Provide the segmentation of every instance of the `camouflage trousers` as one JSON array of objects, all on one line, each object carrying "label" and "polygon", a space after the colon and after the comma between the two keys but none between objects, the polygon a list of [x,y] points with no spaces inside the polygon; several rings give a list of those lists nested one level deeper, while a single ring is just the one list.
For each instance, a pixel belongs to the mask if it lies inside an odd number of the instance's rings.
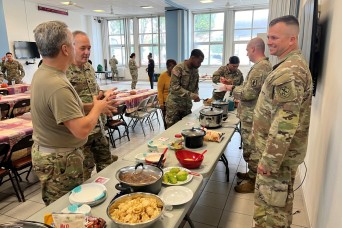
[{"label": "camouflage trousers", "polygon": [[112,163],[112,158],[111,153],[109,148],[109,144],[107,138],[103,135],[101,131],[100,132],[93,134],[89,135],[87,143],[86,143],[83,148],[84,158],[83,166],[84,164],[84,179],[86,180],[90,178],[95,166],[96,164],[96,171],[99,172],[106,167]]},{"label": "camouflage trousers", "polygon": [[118,77],[118,72],[117,68],[111,68],[112,74],[113,79],[114,77],[114,76]]},{"label": "camouflage trousers", "polygon": [[166,108],[166,112],[165,121],[168,129],[170,127],[179,121],[184,117],[191,113],[191,107],[189,108],[184,108],[177,106],[179,107],[173,106],[167,106]]},{"label": "camouflage trousers", "polygon": [[248,170],[248,175],[251,179],[255,179],[257,172],[257,168],[260,157],[260,153],[256,151],[254,142],[252,138],[252,122],[242,121],[241,122],[241,136],[243,143],[243,157],[246,162],[247,162],[249,171]]},{"label": "camouflage trousers", "polygon": [[82,165],[84,157],[81,149],[75,149],[71,151],[65,152],[58,152],[48,153],[39,151],[39,147],[35,142],[32,147],[32,157],[33,169],[36,174],[41,182],[42,192],[42,198],[45,204],[48,205],[55,201],[70,191],[77,186],[83,183],[83,167]]},{"label": "camouflage trousers", "polygon": [[138,74],[136,73],[133,74],[131,73],[132,78],[131,89],[136,89],[136,85],[138,80]]},{"label": "camouflage trousers", "polygon": [[263,176],[258,174],[256,180],[254,197],[255,203],[254,218],[257,227],[274,228],[289,228],[292,223],[292,214],[294,193],[293,190],[293,186],[297,168],[281,167],[278,172],[269,176]]}]

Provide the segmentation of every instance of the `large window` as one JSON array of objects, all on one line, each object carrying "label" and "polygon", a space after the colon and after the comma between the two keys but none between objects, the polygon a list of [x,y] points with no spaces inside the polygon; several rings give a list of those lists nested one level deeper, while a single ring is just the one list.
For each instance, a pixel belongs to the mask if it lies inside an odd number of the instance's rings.
[{"label": "large window", "polygon": [[125,46],[124,20],[122,19],[118,19],[116,20],[112,20],[108,21],[109,42],[110,52],[110,57],[114,55],[115,55],[118,60],[119,64],[117,65],[125,65],[126,63]]},{"label": "large window", "polygon": [[262,9],[258,10],[236,11],[235,13],[234,34],[233,45],[234,51],[234,55],[237,55],[240,59],[240,65],[249,65],[250,63],[248,58],[246,55],[246,50],[247,44],[252,38],[256,37],[258,33],[267,33],[268,13],[268,9]]},{"label": "large window", "polygon": [[147,57],[149,53],[152,53],[152,57],[155,61],[155,65],[165,65],[166,61],[166,42],[165,21],[165,17],[149,17],[147,18],[139,18],[139,45],[141,65],[147,65],[148,61]]},{"label": "large window", "polygon": [[223,65],[224,51],[224,15],[223,11],[218,13],[210,13],[194,14],[194,35],[193,33],[194,41],[194,48],[200,49],[205,54],[205,58],[202,64],[205,65]]}]

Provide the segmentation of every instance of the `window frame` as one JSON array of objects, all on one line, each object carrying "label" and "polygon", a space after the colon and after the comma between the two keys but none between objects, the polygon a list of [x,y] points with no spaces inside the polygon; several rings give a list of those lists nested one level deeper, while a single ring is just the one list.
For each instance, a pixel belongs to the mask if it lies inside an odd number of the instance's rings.
[{"label": "window frame", "polygon": [[[256,8],[254,9],[248,9],[234,10],[234,24],[233,28],[232,49],[232,53],[240,58],[242,57],[238,55],[236,51],[236,45],[246,45],[246,47],[248,43],[251,39],[257,37],[252,35],[254,30],[265,29],[267,33],[267,29],[268,27],[266,23],[266,27],[254,27],[255,15],[255,11],[264,10],[270,10],[267,8]],[[235,28],[236,14],[238,12],[242,12],[244,11],[252,11],[252,16],[251,27],[237,28],[238,29]],[[240,31],[243,30],[250,30],[250,38],[245,40],[235,40],[235,31]],[[248,64],[244,64],[240,63],[241,66],[250,66],[254,64],[249,60],[248,59]]]},{"label": "window frame", "polygon": [[[198,46],[204,45],[208,46],[208,52],[209,56],[207,58],[208,60],[206,64],[202,63],[202,66],[219,66],[224,64],[225,42],[226,38],[225,37],[225,21],[226,15],[225,11],[213,11],[211,12],[194,12],[192,15],[193,24],[192,29],[192,37],[195,37],[195,33],[198,32],[208,32],[208,41],[199,42],[195,42],[195,39],[193,39],[192,45],[195,49]],[[195,31],[195,16],[198,15],[202,15],[205,14],[209,14],[209,26],[208,30],[203,30]],[[221,58],[222,62],[218,64],[212,64],[211,61],[210,55],[211,51],[211,47],[214,45],[222,45],[222,54]],[[224,20],[222,27],[222,30],[220,29],[211,29],[212,19],[212,14],[217,14],[222,12]],[[223,36],[222,41],[211,41],[211,32],[222,31]]]}]

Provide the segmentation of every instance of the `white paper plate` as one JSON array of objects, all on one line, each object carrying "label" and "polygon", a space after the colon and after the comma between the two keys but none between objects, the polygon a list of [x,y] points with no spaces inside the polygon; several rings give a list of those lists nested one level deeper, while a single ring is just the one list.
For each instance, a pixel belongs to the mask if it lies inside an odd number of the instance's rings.
[{"label": "white paper plate", "polygon": [[70,205],[62,210],[62,213],[81,213],[87,215],[89,215],[91,211],[91,207],[90,206],[86,204],[82,204],[82,205],[78,207],[76,204],[71,204],[73,205]]},{"label": "white paper plate", "polygon": [[101,184],[97,183],[90,183],[86,184],[83,184],[76,187],[72,190],[70,196],[69,194],[69,199],[70,203],[75,204],[93,204],[93,203],[98,201],[102,201],[105,196],[106,198],[107,193],[107,190],[105,186]]},{"label": "white paper plate", "polygon": [[193,194],[192,190],[186,187],[182,186],[171,186],[166,188],[165,188],[158,194],[162,199],[166,205],[181,205],[186,203],[192,199],[193,195]]},{"label": "white paper plate", "polygon": [[192,173],[191,175],[190,173],[191,171],[185,168],[181,167],[166,167],[168,168],[164,168],[163,171],[164,175],[167,171],[168,172],[173,168],[180,168],[178,169],[183,170],[189,173],[187,178],[185,181],[179,181],[175,184],[169,183],[167,183],[163,181],[162,183],[166,185],[176,186],[185,184],[191,181],[193,177]]}]

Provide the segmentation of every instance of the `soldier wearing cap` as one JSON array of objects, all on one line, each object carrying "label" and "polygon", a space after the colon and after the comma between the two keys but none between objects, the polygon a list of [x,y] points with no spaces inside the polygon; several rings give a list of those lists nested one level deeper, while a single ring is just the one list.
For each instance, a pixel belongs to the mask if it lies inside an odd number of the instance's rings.
[{"label": "soldier wearing cap", "polygon": [[[243,155],[244,159],[248,164],[249,171],[246,173],[237,172],[237,177],[244,180],[234,188],[236,192],[243,193],[249,193],[254,192],[254,188],[257,168],[257,166],[260,155],[255,152],[254,146],[251,137],[253,118],[253,112],[262,86],[267,76],[272,69],[271,64],[264,53],[265,49],[265,43],[261,38],[257,37],[252,39],[248,44],[246,50],[250,61],[254,63],[249,72],[243,85],[235,87],[233,94],[234,98],[240,100],[240,104],[238,108],[238,115],[241,121],[241,135],[243,143]],[[228,85],[227,89],[232,91],[233,85]]]},{"label": "soldier wearing cap", "polygon": [[[6,74],[5,79],[9,80],[8,81],[8,84],[12,84],[13,79],[17,85],[18,84],[22,83],[22,80],[25,75],[25,72],[21,63],[14,59],[12,53],[8,52],[7,51],[6,56],[5,55],[2,59],[1,70],[4,75],[6,71]],[[7,57],[7,61],[5,63],[5,61]]]},{"label": "soldier wearing cap", "polygon": [[277,228],[278,227],[290,227],[292,223],[292,214],[294,193],[293,190],[294,180],[298,166],[303,162],[306,154],[310,119],[312,92],[312,80],[310,71],[304,58],[299,49],[298,44],[299,23],[297,19],[293,16],[288,15],[274,19],[269,23],[268,38],[268,46],[271,54],[278,57],[279,63],[274,66],[272,71],[265,81],[260,94],[254,111],[253,122],[253,135],[257,152],[261,154],[257,169],[257,174],[255,188],[255,202],[254,219],[257,227]]},{"label": "soldier wearing cap", "polygon": [[[98,94],[103,95],[103,93],[96,82],[95,71],[88,61],[91,48],[90,41],[86,33],[79,31],[74,31],[73,33],[75,49],[75,59],[74,63],[70,65],[66,74],[68,79],[78,94],[85,105],[91,105],[93,101],[93,96],[97,96]],[[84,147],[83,152],[85,156],[84,163],[84,178],[85,180],[90,178],[96,163],[96,171],[99,172],[113,162],[111,153],[109,147],[109,143],[106,137],[104,126],[106,122],[106,116],[101,114],[97,124],[88,137],[88,140]],[[112,109],[107,111],[109,115],[115,110],[114,106]],[[111,93],[112,89],[105,92]]]},{"label": "soldier wearing cap", "polygon": [[[221,66],[218,70],[213,73],[213,77],[212,78],[213,83],[222,83],[226,85],[232,85],[237,86],[242,85],[242,84],[244,80],[242,72],[238,69],[240,62],[239,58],[236,56],[232,56],[229,58],[229,62],[226,66]],[[215,92],[214,90],[213,95],[213,99],[216,100],[223,100],[224,96],[226,92],[225,91],[219,92]]]},{"label": "soldier wearing cap", "polygon": [[135,60],[136,54],[134,53],[133,52],[130,56],[129,64],[129,68],[132,79],[131,85],[131,89],[136,89],[136,85],[138,80],[138,68]]},{"label": "soldier wearing cap", "polygon": [[187,115],[191,113],[192,103],[192,99],[195,103],[200,101],[198,94],[199,86],[198,88],[199,78],[198,69],[201,65],[204,59],[204,55],[202,51],[197,49],[192,50],[190,58],[181,63],[177,65],[172,69],[171,76],[170,86],[169,90],[169,94],[166,101],[166,120],[167,127],[170,127],[177,122]]}]

